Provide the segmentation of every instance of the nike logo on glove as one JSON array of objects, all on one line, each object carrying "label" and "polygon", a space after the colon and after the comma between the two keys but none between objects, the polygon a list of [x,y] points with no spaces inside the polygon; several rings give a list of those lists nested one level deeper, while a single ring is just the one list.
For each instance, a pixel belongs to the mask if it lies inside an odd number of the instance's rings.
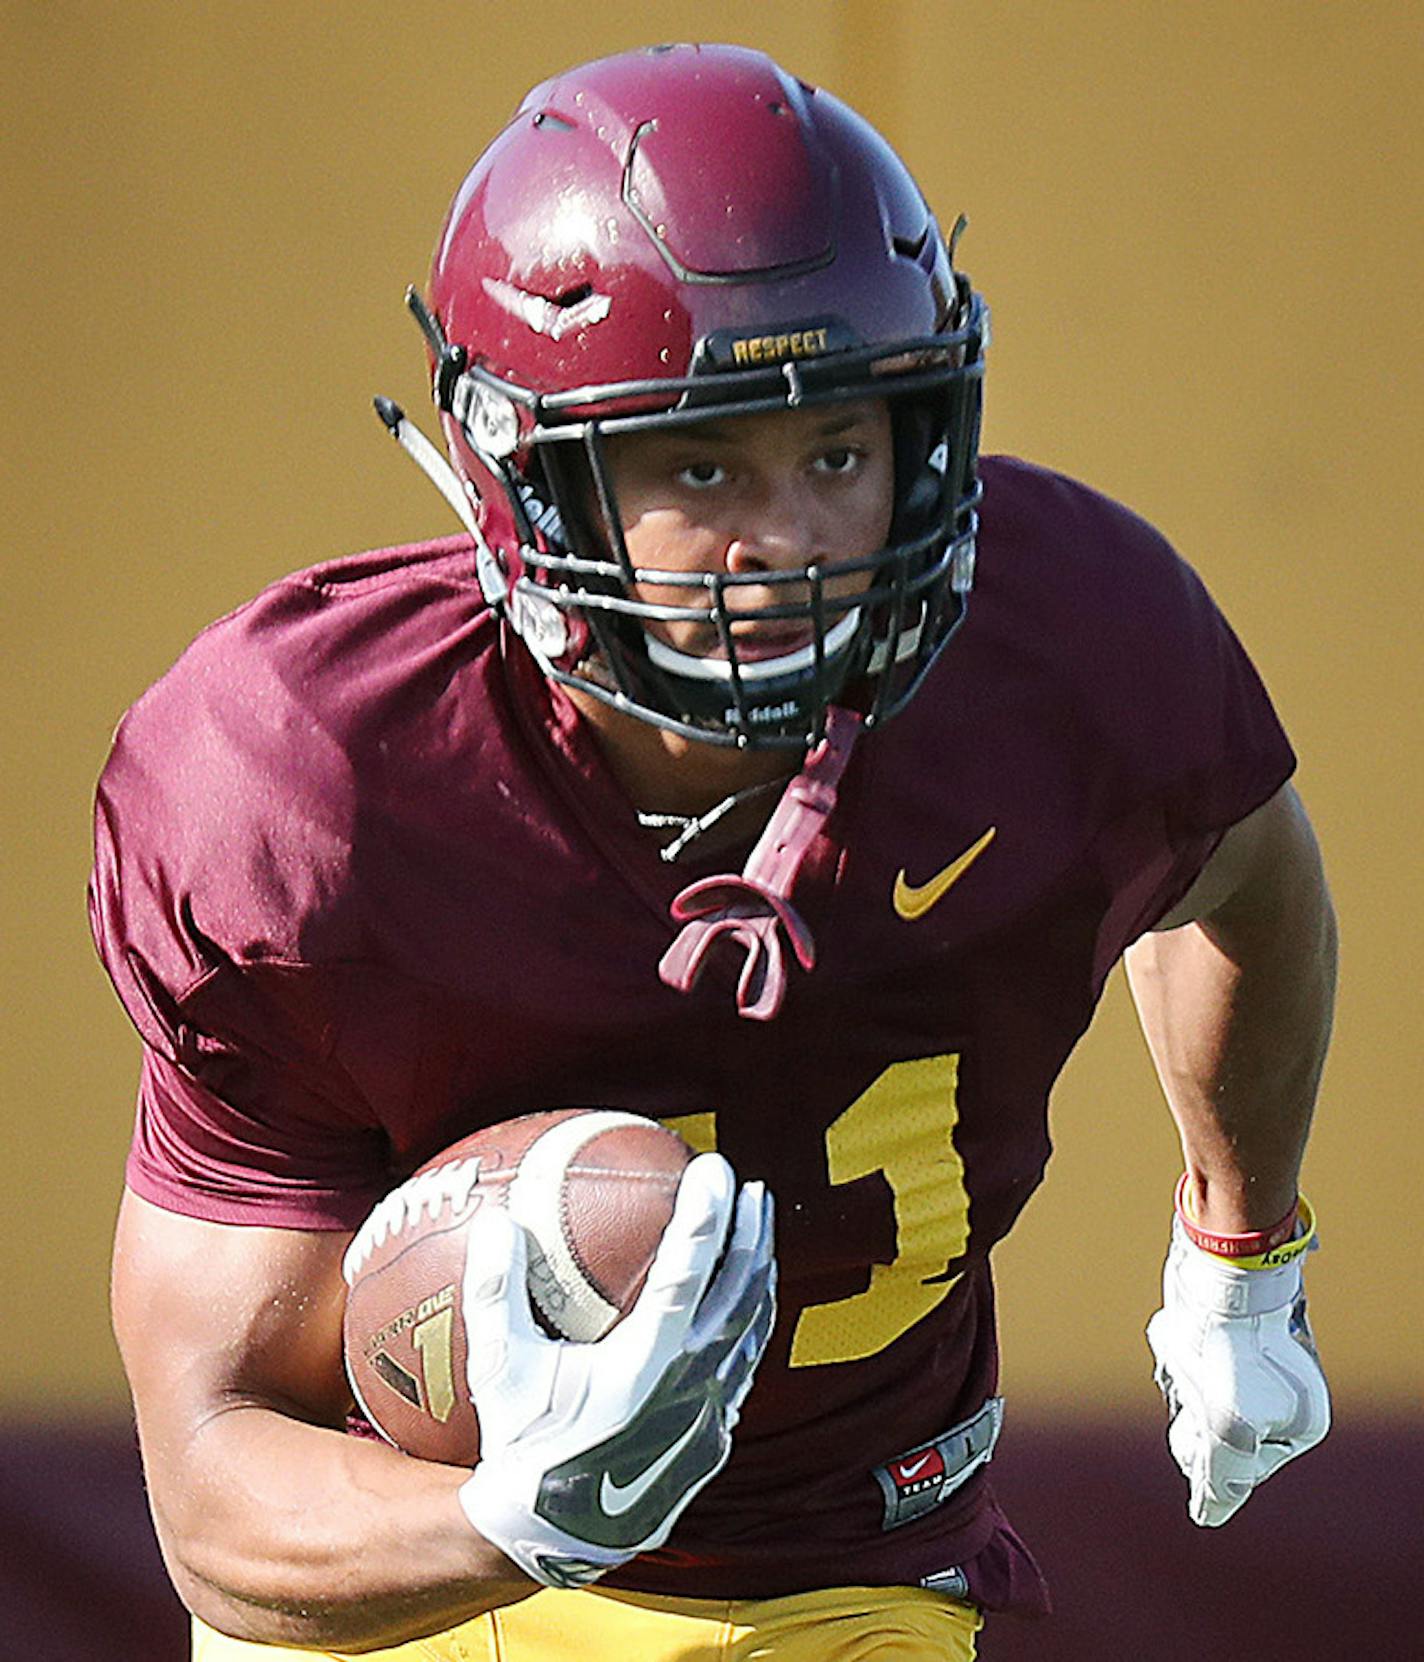
[{"label": "nike logo on glove", "polygon": [[709,1400],[687,1428],[663,1453],[627,1484],[618,1484],[606,1470],[601,1480],[599,1499],[603,1511],[610,1517],[620,1517],[638,1505],[667,1472],[681,1454],[699,1435],[710,1414],[715,1413],[714,1406]]},{"label": "nike logo on glove", "polygon": [[984,851],[996,835],[996,827],[991,826],[977,841],[923,885],[910,885],[903,867],[896,876],[893,893],[893,903],[896,913],[907,921],[917,921],[932,909],[955,882],[961,878]]}]

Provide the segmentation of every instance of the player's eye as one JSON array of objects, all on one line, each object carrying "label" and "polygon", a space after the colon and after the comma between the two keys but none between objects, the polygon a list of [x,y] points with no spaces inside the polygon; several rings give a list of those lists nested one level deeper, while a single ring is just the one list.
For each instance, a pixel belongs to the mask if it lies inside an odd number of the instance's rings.
[{"label": "player's eye", "polygon": [[863,459],[862,452],[853,447],[841,446],[826,451],[818,456],[814,465],[819,472],[836,477],[847,477],[855,472]]},{"label": "player's eye", "polygon": [[676,477],[680,483],[695,490],[704,490],[725,482],[727,475],[726,469],[720,464],[710,460],[701,460],[684,466],[678,469]]}]

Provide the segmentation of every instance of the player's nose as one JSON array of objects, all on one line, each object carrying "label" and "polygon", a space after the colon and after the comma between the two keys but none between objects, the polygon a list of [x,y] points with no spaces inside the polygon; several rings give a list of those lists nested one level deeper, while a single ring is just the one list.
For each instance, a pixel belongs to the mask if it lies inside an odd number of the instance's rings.
[{"label": "player's nose", "polygon": [[813,494],[795,473],[768,472],[753,494],[729,544],[726,557],[727,569],[734,574],[793,569],[813,563],[824,553],[822,544],[830,528],[824,525]]}]

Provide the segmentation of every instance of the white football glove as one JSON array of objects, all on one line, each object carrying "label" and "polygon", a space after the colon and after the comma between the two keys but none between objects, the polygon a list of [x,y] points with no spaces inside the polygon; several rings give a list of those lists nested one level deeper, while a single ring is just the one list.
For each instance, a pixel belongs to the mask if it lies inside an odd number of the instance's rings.
[{"label": "white football glove", "polygon": [[470,1391],[480,1422],[481,1454],[459,1497],[470,1524],[531,1577],[549,1586],[579,1586],[665,1542],[683,1509],[726,1462],[739,1413],[773,1324],[775,1309],[771,1198],[759,1182],[737,1187],[730,1167],[720,1155],[704,1154],[688,1164],[672,1216],[636,1304],[626,1317],[595,1343],[551,1339],[535,1323],[527,1296],[525,1236],[501,1208],[486,1208],[472,1221],[463,1297]]},{"label": "white football glove", "polygon": [[1235,1514],[1256,1487],[1287,1461],[1310,1449],[1324,1437],[1330,1425],[1330,1398],[1307,1319],[1301,1256],[1279,1267],[1243,1269],[1194,1245],[1177,1217],[1163,1277],[1163,1307],[1151,1318],[1146,1335],[1156,1361],[1155,1379],[1169,1406],[1168,1448],[1190,1484],[1189,1515],[1198,1526],[1218,1527]]}]

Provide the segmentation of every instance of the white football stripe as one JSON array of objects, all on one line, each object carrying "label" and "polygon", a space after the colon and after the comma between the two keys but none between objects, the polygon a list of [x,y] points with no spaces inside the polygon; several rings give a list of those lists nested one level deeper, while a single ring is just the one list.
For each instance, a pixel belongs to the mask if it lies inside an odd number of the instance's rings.
[{"label": "white football stripe", "polygon": [[[544,1132],[529,1146],[509,1187],[507,1202],[509,1213],[532,1235],[530,1291],[539,1307],[570,1339],[591,1343],[610,1328],[621,1312],[595,1289],[576,1260],[565,1237],[560,1201],[564,1171],[587,1143],[611,1128],[645,1124],[638,1116],[619,1111],[599,1110],[573,1116]],[[557,1311],[546,1307],[541,1285],[545,1273],[568,1295],[568,1303]],[[546,1266],[537,1266],[533,1249],[536,1241],[543,1250]]]}]

